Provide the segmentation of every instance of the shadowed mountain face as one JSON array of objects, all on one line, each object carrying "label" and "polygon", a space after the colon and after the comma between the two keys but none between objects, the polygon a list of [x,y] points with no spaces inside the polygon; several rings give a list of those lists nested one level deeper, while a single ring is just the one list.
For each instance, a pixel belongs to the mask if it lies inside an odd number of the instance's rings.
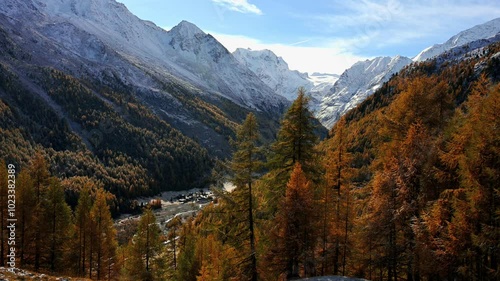
[{"label": "shadowed mountain face", "polygon": [[52,172],[59,177],[88,176],[101,180],[111,191],[123,198],[152,194],[162,190],[183,189],[205,185],[215,158],[225,158],[231,154],[230,138],[234,136],[236,126],[243,121],[248,112],[254,112],[258,118],[264,142],[272,140],[279,125],[279,118],[290,102],[275,94],[249,70],[236,61],[230,53],[210,35],[204,33],[191,23],[183,22],[168,32],[131,14],[123,5],[113,1],[19,1],[7,0],[0,6],[0,124],[2,149],[0,157],[22,165],[27,163],[36,150],[40,151],[50,160]]},{"label": "shadowed mountain face", "polygon": [[[227,138],[227,134],[212,132],[219,126],[218,130],[231,129],[229,123],[242,121],[241,112],[257,111],[267,119],[276,120],[289,102],[277,95],[247,68],[243,66],[218,42],[210,35],[206,34],[194,25],[184,21],[168,32],[149,22],[143,21],[131,14],[123,5],[113,1],[70,1],[9,1],[0,9],[5,33],[19,49],[32,56],[30,63],[38,66],[54,68],[79,79],[103,81],[111,77],[120,83],[129,87],[134,96],[146,102],[153,111],[178,127],[187,135],[195,135],[205,143],[207,148],[227,149],[227,144],[221,144],[221,138]],[[196,107],[212,106],[219,108],[223,106],[234,107],[235,113],[225,109],[219,117],[228,119],[220,125],[208,124],[206,117],[201,118],[185,106],[185,102],[195,102],[194,97],[207,104]],[[10,36],[17,33],[16,37]]]}]

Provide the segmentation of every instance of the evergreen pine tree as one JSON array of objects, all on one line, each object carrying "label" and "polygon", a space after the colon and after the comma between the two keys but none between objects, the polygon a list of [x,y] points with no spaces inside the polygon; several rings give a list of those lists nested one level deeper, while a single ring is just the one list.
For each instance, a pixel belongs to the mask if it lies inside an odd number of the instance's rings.
[{"label": "evergreen pine tree", "polygon": [[[347,149],[346,130],[346,122],[345,118],[341,118],[335,125],[332,131],[332,136],[328,141],[330,149],[326,152],[324,157],[325,175],[325,183],[323,197],[323,228],[322,271],[327,271],[327,267],[330,267],[329,261],[333,262],[333,274],[338,276],[341,264],[343,269],[345,269],[346,247],[348,235],[349,217],[349,180],[351,156]],[[341,256],[341,242],[343,242],[342,264],[340,262]],[[332,242],[333,248],[327,246],[331,244],[328,242]]]},{"label": "evergreen pine tree", "polygon": [[[239,210],[229,210],[236,211],[234,215],[245,214],[244,218],[236,219],[238,222],[235,227],[239,235],[235,235],[239,241],[235,242],[235,246],[243,256],[243,260],[240,266],[242,274],[241,280],[247,280],[256,281],[258,277],[257,274],[257,264],[255,238],[254,223],[254,205],[253,201],[252,185],[257,176],[257,172],[261,166],[261,162],[258,160],[259,150],[257,146],[257,142],[259,137],[258,128],[255,116],[250,112],[244,122],[237,130],[237,138],[235,142],[236,149],[231,164],[232,171],[234,175],[232,180],[236,187],[230,197],[232,201],[232,206]],[[247,244],[249,248],[244,247]]]},{"label": "evergreen pine tree", "polygon": [[308,107],[309,98],[307,97],[303,88],[299,88],[297,97],[285,115],[278,133],[277,139],[272,145],[270,154],[268,157],[268,164],[269,172],[264,178],[268,187],[268,191],[266,201],[269,202],[267,208],[271,215],[275,213],[277,208],[276,204],[285,194],[286,185],[290,177],[292,171],[296,163],[300,163],[303,170],[307,177],[314,182],[319,182],[320,174],[320,167],[317,160],[318,155],[315,147],[318,141],[318,139],[314,133],[313,116]]},{"label": "evergreen pine tree", "polygon": [[[468,279],[488,280],[498,276],[500,271],[499,267],[500,259],[499,251],[500,247],[500,190],[498,184],[500,180],[499,166],[500,152],[499,154],[500,134],[498,128],[500,124],[498,113],[500,109],[500,85],[491,86],[487,77],[481,75],[465,105],[465,112],[458,112],[457,117],[459,126],[453,134],[447,148],[448,152],[441,157],[448,167],[455,169],[458,180],[458,184],[462,191],[462,197],[457,197],[457,201],[462,202],[462,208],[457,208],[453,214],[456,219],[453,223],[454,228],[449,231],[457,232],[463,245],[467,242],[471,244],[468,255],[462,252],[461,276]],[[461,229],[465,229],[466,235],[459,235]],[[468,211],[461,214],[464,209]]]},{"label": "evergreen pine tree", "polygon": [[309,99],[306,95],[304,88],[299,88],[297,97],[285,115],[278,133],[276,142],[272,146],[272,153],[269,161],[269,165],[272,170],[279,170],[278,175],[280,179],[285,178],[284,183],[285,185],[297,161],[303,167],[303,171],[311,177],[316,175],[317,167],[315,164],[317,154],[314,148],[318,140],[314,133],[313,116],[308,107]]},{"label": "evergreen pine tree", "polygon": [[180,229],[182,225],[182,221],[180,217],[181,216],[176,216],[170,220],[167,224],[167,229],[169,230],[167,235],[167,239],[169,242],[168,244],[170,249],[166,250],[172,253],[172,260],[171,264],[173,265],[171,267],[175,273],[176,269],[177,271],[177,264],[178,244],[177,239],[180,234]]},{"label": "evergreen pine tree", "polygon": [[202,267],[196,257],[196,243],[197,238],[194,232],[193,221],[192,217],[183,224],[181,234],[180,233],[179,245],[180,253],[178,257],[178,265],[177,270],[175,273],[175,281],[196,281],[198,273]]}]

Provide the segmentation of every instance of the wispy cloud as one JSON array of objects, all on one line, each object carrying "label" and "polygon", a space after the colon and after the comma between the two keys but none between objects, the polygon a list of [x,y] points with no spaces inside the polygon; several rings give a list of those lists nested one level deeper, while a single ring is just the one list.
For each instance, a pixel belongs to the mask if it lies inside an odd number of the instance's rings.
[{"label": "wispy cloud", "polygon": [[[343,46],[339,45],[334,41],[326,41],[318,42],[323,39],[313,38],[299,42],[290,44],[270,43],[263,42],[257,39],[240,35],[232,35],[209,32],[230,51],[232,52],[238,48],[249,48],[255,50],[261,50],[266,49],[271,50],[277,55],[282,57],[288,64],[290,69],[308,73],[317,72],[340,74],[357,61],[366,59],[366,57],[357,56],[346,51]],[[306,43],[311,43],[306,46],[301,46],[297,43]]]},{"label": "wispy cloud", "polygon": [[423,38],[440,38],[447,39],[459,31],[494,18],[500,16],[500,7],[497,0],[479,0],[467,1],[445,0],[423,0],[419,1],[401,0],[374,0],[352,1],[334,0],[333,5],[337,12],[303,16],[306,21],[313,22],[314,28],[321,27],[325,35],[334,37],[353,53],[363,53],[368,48],[380,48],[407,44]]},{"label": "wispy cloud", "polygon": [[295,46],[305,44],[303,43],[307,43],[313,40],[311,39],[305,39],[307,40],[302,40],[297,42],[291,43],[290,46]]},{"label": "wispy cloud", "polygon": [[249,3],[248,4],[248,0],[212,0],[213,3],[224,8],[234,11],[242,13],[254,14],[258,15],[262,15],[263,13],[256,5]]}]

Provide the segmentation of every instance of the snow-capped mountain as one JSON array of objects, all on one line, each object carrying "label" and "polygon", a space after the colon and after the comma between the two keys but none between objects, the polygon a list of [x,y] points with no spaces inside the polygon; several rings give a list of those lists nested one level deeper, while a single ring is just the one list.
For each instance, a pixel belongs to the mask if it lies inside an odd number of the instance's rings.
[{"label": "snow-capped mountain", "polygon": [[[168,124],[187,136],[197,140],[214,155],[225,158],[230,152],[229,136],[247,112],[254,112],[258,118],[269,120],[263,133],[264,139],[272,139],[279,124],[279,118],[290,102],[267,86],[249,69],[237,61],[229,51],[210,35],[205,33],[193,24],[183,21],[168,32],[150,22],[141,20],[129,12],[124,5],[112,0],[4,0],[0,6],[0,49],[9,51],[0,53],[0,64],[11,69],[32,89],[31,94],[43,99],[62,118],[75,125],[72,129],[88,144],[88,134],[55,102],[48,96],[46,91],[40,83],[44,78],[33,78],[45,75],[40,70],[54,70],[84,82],[97,97],[111,105],[115,102],[105,99],[100,93],[102,87],[117,88],[122,92],[128,93],[143,103]],[[10,54],[17,54],[13,60]],[[116,103],[114,108],[121,108]]]},{"label": "snow-capped mountain", "polygon": [[237,60],[255,73],[261,80],[278,94],[292,101],[296,98],[298,87],[304,87],[309,92],[314,87],[314,83],[308,79],[308,74],[290,70],[288,65],[282,58],[277,56],[270,50],[255,50],[239,48],[232,53]]},{"label": "snow-capped mountain", "polygon": [[314,86],[311,91],[322,93],[327,93],[335,83],[340,77],[340,75],[336,74],[322,73],[314,72],[308,76],[308,79],[312,82]]},{"label": "snow-capped mountain", "polygon": [[310,104],[310,108],[316,116],[321,107],[321,103],[325,95],[327,95],[334,84],[339,79],[340,75],[335,74],[321,73],[316,72],[308,76],[308,78],[314,85],[310,92],[311,99]]},{"label": "snow-capped mountain", "polygon": [[[41,21],[37,24],[36,28],[45,34],[49,33],[56,34],[52,39],[61,41],[68,28],[72,28],[93,35],[107,47],[115,51],[135,64],[155,70],[159,75],[172,76],[207,91],[222,95],[243,106],[265,111],[286,104],[285,100],[261,83],[260,79],[245,67],[241,66],[235,58],[214,38],[210,35],[205,33],[193,24],[184,21],[168,32],[150,22],[141,20],[129,12],[124,5],[113,0],[28,0],[26,5],[35,10],[41,15]],[[84,46],[75,43],[79,39],[72,37],[73,42],[65,41],[66,47],[76,53],[80,52]],[[8,0],[12,5],[6,5],[1,9],[7,14],[15,13],[20,1]]]},{"label": "snow-capped mountain", "polygon": [[471,42],[476,41],[482,39],[487,39],[496,35],[500,32],[500,18],[496,18],[483,24],[477,25],[471,28],[461,32],[456,35],[452,37],[443,44],[437,44],[427,48],[420,52],[417,56],[412,59],[415,61],[423,61],[437,56],[453,48],[467,44]]},{"label": "snow-capped mountain", "polygon": [[311,97],[310,107],[315,113],[320,107],[321,101],[324,95],[328,93],[330,89],[338,79],[339,75],[334,74],[318,73],[309,74],[300,72],[295,70],[290,70],[288,64],[280,57],[269,50],[255,50],[238,48],[233,54],[237,60],[255,73],[261,80],[278,94],[292,101],[296,98],[298,88],[302,86]]},{"label": "snow-capped mountain", "polygon": [[[160,89],[171,82],[179,84],[209,98],[216,96],[227,98],[238,105],[250,110],[278,113],[295,98],[297,88],[304,87],[312,96],[311,107],[323,125],[330,128],[341,115],[358,104],[377,89],[393,75],[413,61],[405,57],[381,57],[357,63],[339,77],[327,74],[308,74],[290,70],[286,62],[270,51],[254,51],[246,49],[238,49],[232,54],[214,38],[191,23],[183,21],[169,31],[163,29],[150,22],[142,20],[130,13],[124,5],[113,0],[3,0],[0,11],[13,26],[19,26],[20,39],[29,37],[22,34],[30,31],[33,38],[31,42],[26,41],[26,49],[46,48],[53,53],[40,54],[38,59],[76,73],[81,72],[81,64],[86,67],[86,71],[97,77],[106,71],[115,73],[124,83],[136,85],[140,91],[172,99],[174,98]],[[452,48],[479,39],[495,36],[500,30],[500,18],[461,32],[443,44],[436,45],[421,52],[414,60],[420,61],[432,57]],[[162,108],[166,115],[181,122],[192,124],[187,117],[179,113],[173,113]],[[44,37],[44,44],[32,42],[41,42],[38,37]],[[180,110],[178,106],[169,109]]]},{"label": "snow-capped mountain", "polygon": [[405,66],[413,62],[410,58],[399,56],[393,58],[389,57],[380,57],[370,60],[361,61],[356,63],[342,74],[329,93],[324,96],[321,102],[319,111],[315,115],[326,128],[331,128],[338,119],[345,113],[356,106],[377,90],[385,82],[389,80],[392,75],[398,72]]},{"label": "snow-capped mountain", "polygon": [[381,87],[384,82],[388,81],[393,74],[398,72],[405,66],[415,61],[423,61],[427,59],[436,57],[454,48],[482,40],[495,37],[500,31],[500,17],[480,25],[475,26],[457,34],[444,43],[435,45],[424,50],[412,59],[400,56],[392,57],[380,57],[370,60],[362,61],[358,62],[344,72],[329,93],[325,95],[320,103],[320,109],[316,112],[316,116],[325,127],[331,128],[340,117],[347,111],[363,101]]}]

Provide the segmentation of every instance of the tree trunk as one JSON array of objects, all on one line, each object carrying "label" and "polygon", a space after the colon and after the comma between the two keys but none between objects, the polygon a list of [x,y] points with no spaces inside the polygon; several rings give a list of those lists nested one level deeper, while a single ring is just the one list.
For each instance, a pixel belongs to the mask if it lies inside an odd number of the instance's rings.
[{"label": "tree trunk", "polygon": [[[334,263],[334,275],[338,275],[339,273],[339,267],[340,247],[340,237],[337,235],[335,235],[335,244]],[[340,220],[340,179],[338,182],[337,189],[338,193],[337,197],[338,197],[337,203],[336,214],[336,222],[338,223]]]},{"label": "tree trunk", "polygon": [[346,260],[347,245],[348,239],[348,229],[349,209],[349,195],[347,190],[346,193],[346,213],[345,220],[344,246],[343,256],[342,265],[342,275],[345,276]]},{"label": "tree trunk", "polygon": [[52,213],[52,233],[51,253],[50,264],[52,274],[55,271],[56,247],[56,205],[54,202]]},{"label": "tree trunk", "polygon": [[255,240],[254,231],[253,210],[252,189],[252,185],[251,180],[248,184],[249,190],[249,197],[248,199],[249,203],[248,212],[249,220],[250,240],[251,262],[251,280],[253,281],[257,281],[257,262],[256,257]]},{"label": "tree trunk", "polygon": [[327,235],[327,224],[328,194],[328,187],[325,186],[324,202],[323,215],[323,235],[322,240],[323,238],[322,253],[322,257],[321,276],[325,275],[326,265],[326,261]]}]

